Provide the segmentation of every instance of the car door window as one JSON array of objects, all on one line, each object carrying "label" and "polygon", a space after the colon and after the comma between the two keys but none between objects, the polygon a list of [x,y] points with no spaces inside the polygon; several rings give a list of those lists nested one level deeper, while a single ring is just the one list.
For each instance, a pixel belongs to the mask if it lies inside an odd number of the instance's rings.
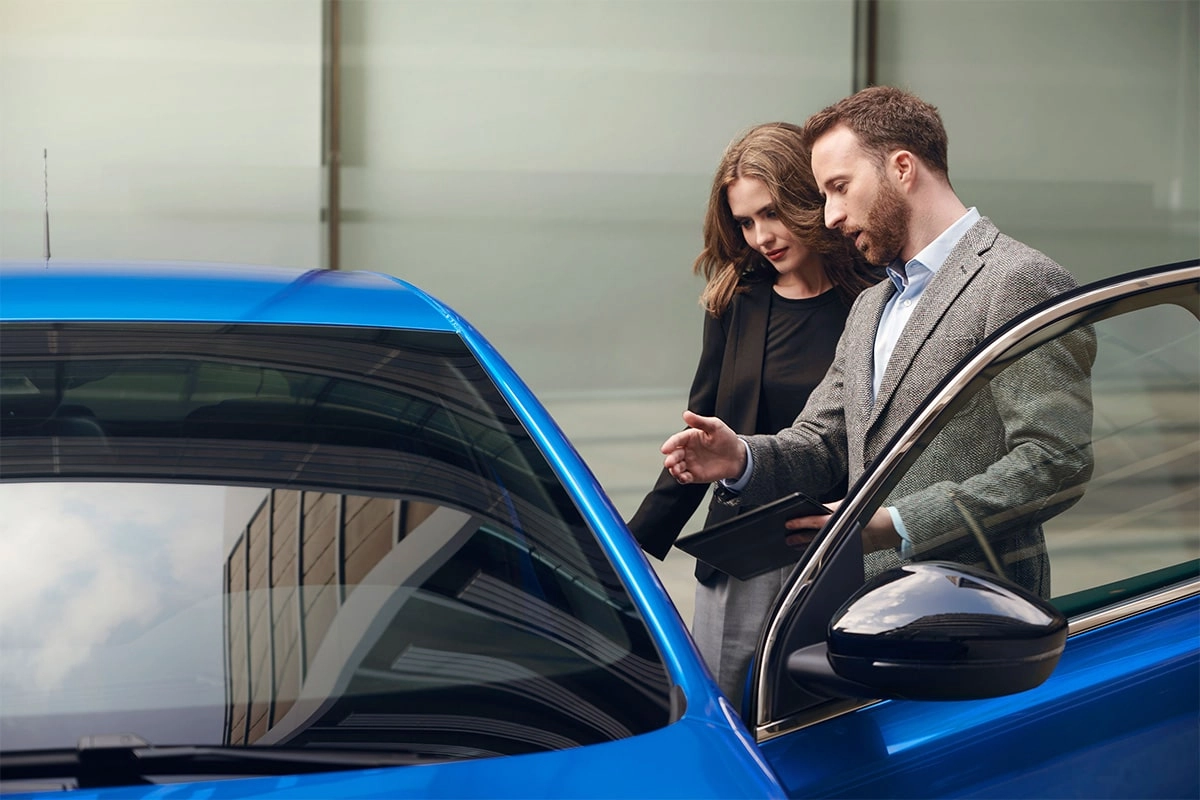
[{"label": "car door window", "polygon": [[1164,303],[1097,323],[1099,346],[1092,377],[1094,474],[1077,506],[1046,524],[1046,535],[1053,575],[1053,601],[1067,614],[1076,616],[1143,593],[1183,577],[1195,575],[1200,554],[1200,400],[1200,348],[1195,317],[1181,306]]},{"label": "car door window", "polygon": [[[1136,307],[1118,315],[1080,324],[1010,361],[1005,361],[934,436],[896,484],[883,505],[898,511],[909,538],[897,550],[866,555],[867,574],[900,561],[947,560],[983,567],[1050,599],[1069,615],[1080,615],[1195,574],[1200,550],[1200,500],[1196,473],[1200,464],[1200,348],[1196,318],[1183,306],[1167,302]],[[975,469],[975,452],[996,448],[996,456],[984,472]]]}]

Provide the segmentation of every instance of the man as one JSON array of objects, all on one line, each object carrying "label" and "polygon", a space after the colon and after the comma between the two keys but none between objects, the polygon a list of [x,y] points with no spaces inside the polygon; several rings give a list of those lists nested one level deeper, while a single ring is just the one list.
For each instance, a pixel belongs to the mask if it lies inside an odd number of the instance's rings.
[{"label": "man", "polygon": [[[936,108],[909,93],[890,87],[871,87],[816,113],[805,125],[804,143],[810,148],[814,175],[825,199],[825,224],[849,237],[870,262],[887,268],[889,279],[865,291],[854,304],[829,371],[793,425],[775,435],[739,437],[718,418],[684,413],[688,429],[669,438],[662,447],[665,468],[681,483],[718,481],[717,497],[728,503],[760,504],[797,489],[817,496],[847,477],[852,485],[906,420],[955,365],[985,337],[1025,309],[1076,286],[1074,279],[1047,256],[1006,236],[957,197],[948,177],[946,132]],[[1049,566],[1040,523],[1076,500],[1091,471],[1089,374],[1095,342],[1087,332],[1071,342],[1037,351],[1000,375],[958,415],[934,444],[948,452],[927,452],[863,529],[867,576],[911,558],[940,558],[987,567],[1049,597]],[[793,531],[819,529],[826,517],[805,517],[787,523]],[[991,541],[981,543],[977,534],[982,525]],[[812,536],[793,535],[794,544]]]}]

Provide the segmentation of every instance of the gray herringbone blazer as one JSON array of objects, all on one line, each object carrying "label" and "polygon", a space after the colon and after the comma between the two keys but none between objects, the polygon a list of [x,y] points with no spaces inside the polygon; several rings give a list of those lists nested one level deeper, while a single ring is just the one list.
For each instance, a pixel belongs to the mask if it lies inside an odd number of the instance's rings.
[{"label": "gray herringbone blazer", "polygon": [[[918,406],[964,356],[992,332],[1022,311],[1077,285],[1071,275],[1045,255],[1000,233],[988,218],[981,218],[961,239],[926,288],[896,344],[873,404],[871,398],[874,336],[884,307],[896,288],[887,280],[865,291],[853,306],[830,369],[791,428],[772,436],[747,436],[754,466],[750,481],[741,494],[741,502],[762,503],[796,489],[818,495],[847,475],[852,486]],[[1096,346],[1091,331],[1082,331],[1064,343],[1044,347],[1018,361],[969,402],[908,471],[886,504],[898,508],[918,559],[946,559],[988,568],[989,559],[969,526],[983,527],[1007,577],[1049,597],[1049,570],[1040,523],[1076,501],[1091,473],[1091,407],[1088,377]],[[867,577],[901,561],[898,549],[866,554]]]}]

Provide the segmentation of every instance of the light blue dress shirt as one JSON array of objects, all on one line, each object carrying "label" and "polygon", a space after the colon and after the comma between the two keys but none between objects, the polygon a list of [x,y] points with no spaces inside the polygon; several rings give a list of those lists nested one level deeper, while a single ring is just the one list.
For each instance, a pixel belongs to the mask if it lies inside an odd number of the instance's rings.
[{"label": "light blue dress shirt", "polygon": [[889,360],[902,331],[930,280],[968,229],[980,219],[980,213],[974,208],[970,208],[967,212],[900,269],[897,261],[887,267],[887,274],[896,286],[897,291],[884,307],[874,342],[874,355],[872,401],[877,393]]}]

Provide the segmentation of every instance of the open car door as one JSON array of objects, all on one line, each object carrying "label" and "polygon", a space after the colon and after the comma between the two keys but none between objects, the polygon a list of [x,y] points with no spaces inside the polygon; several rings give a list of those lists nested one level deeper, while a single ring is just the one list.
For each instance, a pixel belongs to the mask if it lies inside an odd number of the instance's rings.
[{"label": "open car door", "polygon": [[[959,366],[869,469],[801,560],[763,627],[744,714],[766,758],[793,797],[1179,797],[1200,795],[1200,571],[1200,262],[1192,261],[1132,273],[1081,288],[1032,310],[1000,330]],[[964,423],[982,403],[993,403],[1010,438],[1035,423],[1047,440],[1020,464],[1002,463],[981,475],[954,475],[955,454],[972,445],[973,432]],[[912,539],[881,568],[878,554],[863,554],[861,527],[880,506],[899,508]],[[923,475],[952,474],[954,479],[930,483]]]}]

